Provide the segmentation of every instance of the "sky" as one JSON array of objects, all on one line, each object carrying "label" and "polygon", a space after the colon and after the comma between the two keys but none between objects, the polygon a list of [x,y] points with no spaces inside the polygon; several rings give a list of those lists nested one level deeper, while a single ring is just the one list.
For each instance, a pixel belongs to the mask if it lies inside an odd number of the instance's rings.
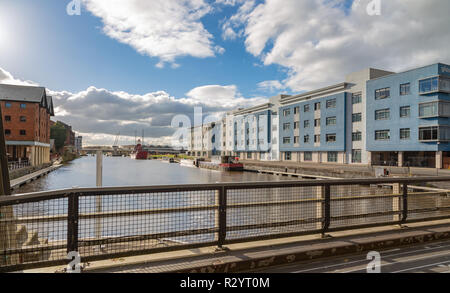
[{"label": "sky", "polygon": [[[450,63],[450,17],[450,1],[443,0],[183,0],[81,0],[80,15],[67,12],[67,6],[76,2],[69,0],[0,0],[0,83],[7,83],[44,86],[54,98],[56,116],[51,119],[69,123],[84,139],[84,145],[111,145],[119,132],[121,144],[133,143],[135,132],[139,134],[144,130],[146,143],[165,144],[174,132],[170,122],[177,115],[193,116],[195,107],[201,107],[204,114],[220,114],[235,108],[251,106],[266,102],[269,97],[280,94],[294,94],[343,81],[346,74],[369,67],[378,68],[397,72],[438,62]],[[68,11],[76,11],[76,6],[70,5]]]}]

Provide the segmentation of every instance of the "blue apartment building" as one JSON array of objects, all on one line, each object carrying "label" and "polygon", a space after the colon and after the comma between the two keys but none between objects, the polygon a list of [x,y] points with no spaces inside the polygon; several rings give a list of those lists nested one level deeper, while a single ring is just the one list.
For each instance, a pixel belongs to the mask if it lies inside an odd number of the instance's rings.
[{"label": "blue apartment building", "polygon": [[366,146],[371,155],[371,165],[385,165],[446,168],[450,168],[450,66],[443,64],[434,64],[428,66],[382,77],[367,81],[367,102],[366,106],[367,124]]},{"label": "blue apartment building", "polygon": [[232,112],[228,129],[212,126],[210,133],[197,131],[192,142],[193,147],[211,145],[214,152],[222,146],[232,146],[233,155],[245,160],[262,160],[321,163],[424,167],[429,168],[450,168],[450,65],[439,63],[398,73],[370,68],[347,75],[344,82],[295,95],[280,95],[271,98],[269,103],[245,109],[238,109]]}]

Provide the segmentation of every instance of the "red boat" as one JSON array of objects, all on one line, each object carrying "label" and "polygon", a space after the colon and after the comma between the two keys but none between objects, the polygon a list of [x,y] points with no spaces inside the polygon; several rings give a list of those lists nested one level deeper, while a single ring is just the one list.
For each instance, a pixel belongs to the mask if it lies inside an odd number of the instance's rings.
[{"label": "red boat", "polygon": [[134,151],[130,154],[131,159],[142,160],[147,160],[148,158],[148,152],[144,150],[143,149],[142,144],[141,146],[140,140],[138,140],[138,144],[135,147]]}]

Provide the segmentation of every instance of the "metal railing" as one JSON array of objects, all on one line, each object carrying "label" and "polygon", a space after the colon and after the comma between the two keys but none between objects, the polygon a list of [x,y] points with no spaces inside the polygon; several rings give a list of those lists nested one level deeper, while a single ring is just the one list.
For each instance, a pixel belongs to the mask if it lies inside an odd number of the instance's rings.
[{"label": "metal railing", "polygon": [[13,162],[8,162],[8,167],[9,171],[11,171],[27,167],[31,166],[30,162],[28,161],[18,162],[20,161],[15,161]]},{"label": "metal railing", "polygon": [[354,179],[212,184],[139,187],[72,189],[4,197],[0,199],[0,271],[10,271],[68,263],[67,253],[73,251],[80,252],[82,262],[126,256],[208,246],[222,246],[234,243],[346,230],[442,219],[450,219],[450,196],[445,190],[420,191],[414,186],[446,181],[450,181],[450,177]]}]

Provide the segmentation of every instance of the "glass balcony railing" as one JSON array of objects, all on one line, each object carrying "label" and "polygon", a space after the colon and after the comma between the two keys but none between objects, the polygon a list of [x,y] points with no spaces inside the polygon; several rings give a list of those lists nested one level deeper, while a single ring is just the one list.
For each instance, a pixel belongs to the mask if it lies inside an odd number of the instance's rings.
[{"label": "glass balcony railing", "polygon": [[433,93],[437,92],[450,93],[450,79],[440,76],[429,78],[422,80],[419,81],[419,94],[426,94]]}]

